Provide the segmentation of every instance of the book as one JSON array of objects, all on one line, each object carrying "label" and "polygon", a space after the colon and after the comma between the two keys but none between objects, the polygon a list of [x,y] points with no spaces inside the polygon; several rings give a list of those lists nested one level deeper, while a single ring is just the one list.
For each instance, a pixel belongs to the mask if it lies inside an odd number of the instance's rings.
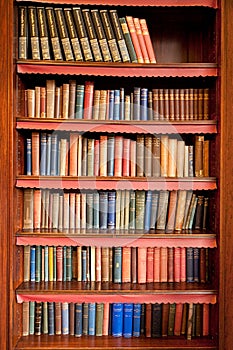
[{"label": "book", "polygon": [[92,119],[93,102],[94,94],[94,82],[90,81],[86,81],[84,85],[84,91],[83,110],[83,119]]},{"label": "book", "polygon": [[113,138],[115,139],[114,156],[114,176],[122,176],[123,154],[123,143],[124,145],[123,139],[124,141],[123,136],[119,135],[117,135]]},{"label": "book", "polygon": [[103,60],[97,37],[93,23],[90,11],[90,9],[86,9],[82,9],[82,13],[88,36],[91,48],[92,48],[92,50],[94,58],[95,61],[99,62],[103,61]]},{"label": "book", "polygon": [[95,335],[98,336],[102,336],[103,334],[103,327],[104,319],[103,321],[104,315],[104,303],[96,303],[96,323],[95,328],[96,330]]},{"label": "book", "polygon": [[58,30],[55,17],[54,8],[52,7],[45,7],[47,21],[49,30],[51,43],[52,45],[53,56],[54,60],[63,60],[63,59],[60,42],[59,37]]},{"label": "book", "polygon": [[35,60],[39,60],[41,59],[40,50],[39,31],[38,28],[38,24],[36,8],[35,6],[28,6],[28,15],[29,31],[31,47],[31,51],[32,59]]},{"label": "book", "polygon": [[119,337],[123,335],[123,304],[121,303],[113,303],[112,306],[112,336],[117,337]]},{"label": "book", "polygon": [[138,283],[146,283],[147,279],[147,248],[142,247],[138,247],[138,264],[137,268],[138,272],[137,275],[138,278],[137,279]]},{"label": "book", "polygon": [[151,336],[154,338],[161,337],[162,331],[162,304],[160,303],[154,303],[156,304],[152,304],[151,317]]},{"label": "book", "polygon": [[156,58],[154,49],[152,43],[148,28],[146,19],[142,18],[144,19],[139,19],[140,24],[142,33],[146,47],[150,62],[151,63],[156,63]]},{"label": "book", "polygon": [[169,197],[169,191],[165,190],[161,190],[163,191],[160,191],[158,207],[157,222],[157,229],[160,230],[165,230],[166,226],[167,212]]},{"label": "book", "polygon": [[61,312],[62,318],[62,334],[65,335],[70,334],[69,325],[69,306],[68,302],[62,302],[61,308],[62,308]]},{"label": "book", "polygon": [[133,311],[134,313],[133,303],[124,303],[123,306],[123,337],[128,338],[132,337],[133,333]]},{"label": "book", "polygon": [[168,325],[168,336],[173,336],[174,334],[175,317],[176,308],[176,304],[175,303],[171,303],[169,306],[169,310]]},{"label": "book", "polygon": [[130,33],[127,23],[126,18],[124,17],[118,18],[122,28],[122,32],[124,36],[125,42],[128,49],[128,54],[129,52],[130,59],[132,63],[138,63],[136,53],[134,48]]},{"label": "book", "polygon": [[73,12],[73,15],[76,28],[81,45],[83,54],[85,61],[93,61],[93,57],[87,32],[85,26],[82,14],[82,11],[80,7],[74,7],[72,8]]},{"label": "book", "polygon": [[96,303],[88,303],[88,335],[92,335],[91,336],[95,335],[96,325],[95,318],[96,320]]},{"label": "book", "polygon": [[137,35],[134,23],[133,17],[131,16],[125,16],[126,20],[129,30],[131,37],[135,52],[137,57],[138,63],[144,63],[144,61],[141,49]]},{"label": "book", "polygon": [[133,17],[134,24],[138,40],[141,50],[144,62],[145,63],[150,63],[149,57],[148,54],[147,49],[142,32],[139,18],[135,17]]},{"label": "book", "polygon": [[134,303],[133,306],[133,329],[132,334],[134,337],[138,337],[140,336],[141,320],[142,308],[142,304],[138,303]]},{"label": "book", "polygon": [[47,60],[51,59],[50,50],[49,37],[47,24],[46,17],[45,8],[43,7],[37,7],[38,26],[39,30],[39,34],[41,50],[42,58],[43,60]]},{"label": "book", "polygon": [[204,176],[203,173],[203,152],[204,140],[204,136],[200,135],[195,135],[195,154],[194,158],[195,162],[195,175],[196,177],[200,177]]},{"label": "book", "polygon": [[28,57],[28,11],[27,6],[19,6],[19,32],[18,47],[19,45],[18,51],[18,55],[19,59],[27,59]]},{"label": "book", "polygon": [[113,62],[120,62],[122,61],[121,58],[114,33],[111,23],[108,11],[104,9],[103,9],[99,11],[100,15],[102,21],[106,36],[109,47],[111,54]]},{"label": "book", "polygon": [[108,43],[105,32],[104,31],[103,25],[100,18],[99,10],[97,9],[91,9],[91,14],[94,26],[99,43],[103,58],[104,62],[108,62],[113,60],[112,59],[108,44]]},{"label": "book", "polygon": [[111,21],[118,46],[120,51],[121,57],[123,62],[130,62],[130,59],[127,47],[125,41],[118,15],[117,11],[116,9],[112,9],[108,11],[111,19]]},{"label": "book", "polygon": [[145,191],[143,190],[136,190],[135,199],[135,228],[143,230],[144,228],[144,219],[145,201]]},{"label": "book", "polygon": [[72,13],[72,8],[68,8],[66,7],[62,10],[64,10],[64,14],[66,22],[70,40],[74,56],[75,60],[78,61],[83,61],[83,56],[81,48],[80,43],[75,25],[74,20]]}]

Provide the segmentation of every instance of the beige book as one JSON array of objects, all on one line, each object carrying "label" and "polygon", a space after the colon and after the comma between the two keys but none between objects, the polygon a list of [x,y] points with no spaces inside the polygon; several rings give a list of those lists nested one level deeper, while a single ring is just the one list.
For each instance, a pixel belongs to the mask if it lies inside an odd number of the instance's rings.
[{"label": "beige book", "polygon": [[177,143],[177,175],[175,176],[180,177],[184,177],[185,161],[185,142],[181,140],[180,139]]},{"label": "beige book", "polygon": [[46,80],[46,114],[47,118],[54,118],[55,108],[55,80],[51,80],[50,79]]},{"label": "beige book", "polygon": [[186,199],[187,191],[185,190],[179,190],[178,193],[177,209],[176,213],[175,226],[175,230],[180,231],[182,230],[183,226],[185,210],[186,203]]},{"label": "beige book", "polygon": [[169,144],[169,140],[168,135],[162,135],[161,138],[161,177],[167,177],[168,175],[168,162]]},{"label": "beige book", "polygon": [[168,143],[168,171],[167,173],[168,177],[176,177],[177,159],[177,139],[169,138]]}]

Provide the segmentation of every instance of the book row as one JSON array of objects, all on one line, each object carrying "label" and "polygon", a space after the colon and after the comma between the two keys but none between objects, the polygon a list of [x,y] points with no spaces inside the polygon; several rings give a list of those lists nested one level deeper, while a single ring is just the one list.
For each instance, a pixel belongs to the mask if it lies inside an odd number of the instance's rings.
[{"label": "book row", "polygon": [[37,60],[51,60],[49,59],[70,61],[121,62],[156,63],[155,55],[146,20],[143,18],[138,18],[130,16],[119,17],[116,9],[101,9],[76,7],[38,6],[19,6],[19,58],[24,59],[31,58]]},{"label": "book row", "polygon": [[78,133],[63,134],[59,135],[55,132],[51,133],[33,131],[30,136],[25,138],[26,148],[26,175],[45,176],[93,176],[142,177],[176,177],[180,178],[187,177],[209,177],[209,165],[210,141],[206,139],[203,135],[197,135],[191,140],[185,141],[179,136],[139,134],[129,137],[121,135],[89,134],[82,135]]},{"label": "book row", "polygon": [[150,89],[143,87],[134,87],[132,90],[127,88],[122,87],[118,89],[102,89],[96,88],[94,81],[87,81],[83,84],[75,80],[71,80],[67,83],[59,84],[50,79],[46,81],[46,86],[37,86],[33,89],[25,89],[25,117],[34,118],[84,119],[101,120],[150,120],[161,121],[204,120],[209,119],[209,88],[155,88]]},{"label": "book row", "polygon": [[151,304],[129,303],[80,303],[58,302],[35,302],[31,301],[23,303],[23,336],[47,334],[50,335],[71,335],[79,337],[87,335],[94,336],[102,336],[111,335],[114,337],[138,337],[142,336],[147,337],[164,337],[185,335],[189,340],[194,337],[208,336],[210,331],[209,326],[209,321],[211,308],[210,304],[188,303],[183,304],[179,303],[155,303]]},{"label": "book row", "polygon": [[24,196],[23,225],[23,230],[50,230],[53,232],[60,232],[68,230],[72,233],[80,229],[121,230],[162,230],[168,232],[197,229],[206,229],[207,224],[208,204],[209,200],[204,193],[185,190],[175,190],[171,191],[165,190],[158,191],[130,190],[103,191],[81,192],[65,192],[56,190],[24,189]]}]

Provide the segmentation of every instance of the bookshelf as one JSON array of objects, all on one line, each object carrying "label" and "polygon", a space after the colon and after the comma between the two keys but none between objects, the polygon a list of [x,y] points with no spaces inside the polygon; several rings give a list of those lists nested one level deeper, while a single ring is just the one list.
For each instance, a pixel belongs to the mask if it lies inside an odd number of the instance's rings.
[{"label": "bookshelf", "polygon": [[[224,309],[223,292],[223,276],[228,273],[228,267],[224,270],[220,254],[230,256],[230,237],[223,238],[223,229],[227,229],[225,209],[228,190],[226,177],[229,169],[223,174],[223,170],[227,170],[222,152],[228,149],[227,140],[222,138],[230,132],[222,121],[223,112],[228,115],[227,107],[222,107],[222,97],[225,81],[220,74],[220,11],[226,7],[225,3],[220,6],[215,0],[179,2],[169,1],[162,2],[158,1],[143,3],[118,2],[117,7],[121,13],[128,11],[136,16],[142,9],[146,19],[158,15],[159,20],[158,31],[154,37],[155,49],[159,63],[147,65],[136,64],[69,62],[18,60],[16,55],[15,93],[16,102],[13,109],[11,125],[3,125],[10,130],[11,139],[8,143],[7,155],[17,159],[12,165],[8,165],[6,154],[0,162],[6,166],[11,176],[8,180],[9,192],[6,196],[9,208],[16,213],[14,221],[8,210],[3,211],[7,218],[12,236],[4,239],[8,247],[12,242],[14,248],[6,251],[14,269],[10,273],[10,302],[11,306],[9,328],[12,334],[8,348],[16,349],[91,348],[167,348],[217,349],[225,342],[230,344],[230,335],[223,340],[223,327],[219,330],[219,326],[222,316],[218,311]],[[154,179],[114,177],[114,178],[30,176],[24,175],[23,168],[24,157],[21,147],[26,135],[30,135],[30,131],[50,131],[57,130],[68,133],[78,131],[84,133],[91,129],[95,133],[160,134],[180,134],[185,135],[204,134],[213,144],[213,151],[220,157],[210,157],[211,176],[204,178],[158,178]],[[166,190],[184,190],[207,191],[211,199],[209,225],[208,231],[194,232],[187,234],[135,233],[127,235],[109,232],[106,238],[104,234],[96,237],[93,229],[90,235],[86,232],[79,233],[55,232],[26,232],[22,230],[23,194],[24,189],[29,188],[77,190],[88,190],[94,188],[98,190],[117,190],[119,181],[122,189],[147,190],[163,190],[166,183]],[[209,86],[211,95],[210,121],[158,122],[135,122],[119,121],[115,122],[61,120],[29,120],[24,117],[19,94],[23,91],[21,84],[29,88],[37,80],[44,83],[48,77],[54,77],[58,80],[67,81],[70,76],[87,78],[91,77],[95,81],[102,80],[103,89],[108,79],[117,81],[117,87],[133,78],[132,87],[138,82],[142,85],[144,80],[151,88],[153,79],[157,78],[161,86],[184,86],[187,81],[189,85]],[[23,245],[65,245],[69,246],[86,245],[90,239],[96,247],[121,245],[148,247],[148,245],[156,247],[190,247],[209,248],[211,269],[215,266],[210,285],[162,283],[155,284],[146,290],[137,285],[123,287],[116,284],[103,291],[101,284],[87,290],[83,283],[71,282],[52,283],[48,286],[42,283],[23,282]],[[16,302],[16,297],[25,302],[28,296],[30,300],[45,301],[96,301],[122,302],[132,296],[138,302],[145,300],[150,303],[162,302],[210,303],[212,308],[209,335],[205,337],[195,337],[188,341],[185,337],[166,338],[135,337],[129,338],[97,337],[87,336],[79,338],[65,335],[59,336],[37,335],[22,336],[22,305]],[[182,18],[190,14],[190,23],[187,30],[190,37],[180,36],[180,30],[189,22]],[[116,7],[115,1],[101,2],[96,1],[95,6]],[[173,17],[176,17],[177,32],[173,33]],[[25,2],[17,0],[16,8]],[[173,39],[174,47],[170,46],[169,37]],[[68,1],[69,7],[78,3]],[[89,8],[89,1],[81,3]],[[8,5],[12,16],[12,5]],[[220,184],[224,190],[220,194]],[[3,197],[5,189],[1,185]],[[230,322],[226,320],[226,329]],[[5,286],[8,280],[4,277]],[[57,2],[63,5],[64,1]],[[169,25],[165,24],[167,18]],[[7,225],[3,223],[5,230]]]}]

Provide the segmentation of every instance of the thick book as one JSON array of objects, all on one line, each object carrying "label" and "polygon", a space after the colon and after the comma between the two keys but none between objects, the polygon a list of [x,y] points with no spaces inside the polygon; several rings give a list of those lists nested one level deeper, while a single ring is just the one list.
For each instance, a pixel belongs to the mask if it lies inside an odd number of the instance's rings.
[{"label": "thick book", "polygon": [[161,337],[162,333],[162,304],[160,303],[154,303],[156,304],[152,304],[152,308],[151,323],[151,335],[154,339],[155,338]]},{"label": "thick book", "polygon": [[19,28],[18,51],[18,55],[19,59],[27,59],[28,57],[28,11],[27,6],[19,6],[19,12],[18,16],[19,20]]},{"label": "thick book", "polygon": [[107,62],[112,61],[111,53],[110,52],[107,39],[106,36],[100,16],[99,11],[98,9],[91,9],[91,14],[94,26],[99,43],[103,58],[104,62]]},{"label": "thick book", "polygon": [[57,25],[55,17],[54,8],[52,7],[47,7],[45,8],[47,20],[50,36],[50,38],[52,45],[53,56],[54,60],[63,60],[62,52],[61,47],[58,31]]},{"label": "thick book", "polygon": [[121,17],[120,19],[119,17],[119,21],[121,25],[123,34],[124,36],[125,42],[128,49],[129,54],[131,62],[133,63],[137,63],[138,62],[136,54],[131,37],[130,32],[128,27],[127,22],[125,17]]},{"label": "thick book", "polygon": [[113,303],[112,306],[112,336],[117,337],[119,337],[123,335],[123,303]]},{"label": "thick book", "polygon": [[35,6],[28,6],[28,16],[29,28],[31,47],[31,51],[32,59],[39,60],[41,59],[40,50],[39,32],[38,28],[38,24],[36,8]]},{"label": "thick book", "polygon": [[115,35],[118,45],[122,59],[123,62],[130,62],[130,59],[127,47],[125,42],[124,35],[122,29],[121,24],[119,20],[118,14],[116,9],[112,9],[108,11],[111,19],[112,24]]},{"label": "thick book", "polygon": [[119,51],[116,39],[114,33],[112,25],[110,19],[109,14],[107,10],[104,9],[99,11],[102,22],[105,32],[108,43],[112,58],[113,62],[121,62],[122,60]]},{"label": "thick book", "polygon": [[139,18],[135,17],[133,17],[134,24],[138,40],[141,50],[144,62],[145,63],[150,63],[149,56],[147,50],[146,43],[145,45],[144,37],[142,33],[140,22]]},{"label": "thick book", "polygon": [[143,35],[146,47],[150,62],[151,63],[156,63],[156,58],[155,53],[152,42],[148,28],[147,24],[146,19],[142,18],[144,19],[139,19],[139,20],[141,27],[142,35]]},{"label": "thick book", "polygon": [[131,16],[126,16],[126,19],[129,30],[131,37],[135,52],[137,57],[138,63],[144,63],[143,55],[141,49],[138,38],[135,27],[133,17]]},{"label": "thick book", "polygon": [[46,18],[45,8],[43,7],[37,7],[38,24],[39,30],[39,35],[41,47],[42,58],[43,60],[47,60],[51,59],[50,51],[50,47],[48,30]]},{"label": "thick book", "polygon": [[93,57],[92,53],[88,36],[85,26],[84,19],[83,21],[82,11],[80,7],[73,7],[73,15],[76,28],[81,45],[85,61],[93,61]]},{"label": "thick book", "polygon": [[137,279],[138,283],[146,283],[147,281],[147,248],[145,247],[138,247],[138,263],[137,270],[138,268]]},{"label": "thick book", "polygon": [[94,59],[95,61],[99,62],[103,61],[103,60],[99,44],[98,40],[93,23],[90,11],[90,9],[84,8],[86,9],[82,9],[82,13],[84,21],[88,35],[91,48],[93,53]]},{"label": "thick book", "polygon": [[74,57],[76,61],[83,61],[83,56],[81,48],[80,43],[75,25],[72,13],[72,9],[70,8],[66,8],[65,6],[64,10],[64,14],[66,22],[70,40],[72,46]]},{"label": "thick book", "polygon": [[129,338],[132,337],[133,333],[133,303],[124,303],[123,306],[123,335],[125,338]]}]

